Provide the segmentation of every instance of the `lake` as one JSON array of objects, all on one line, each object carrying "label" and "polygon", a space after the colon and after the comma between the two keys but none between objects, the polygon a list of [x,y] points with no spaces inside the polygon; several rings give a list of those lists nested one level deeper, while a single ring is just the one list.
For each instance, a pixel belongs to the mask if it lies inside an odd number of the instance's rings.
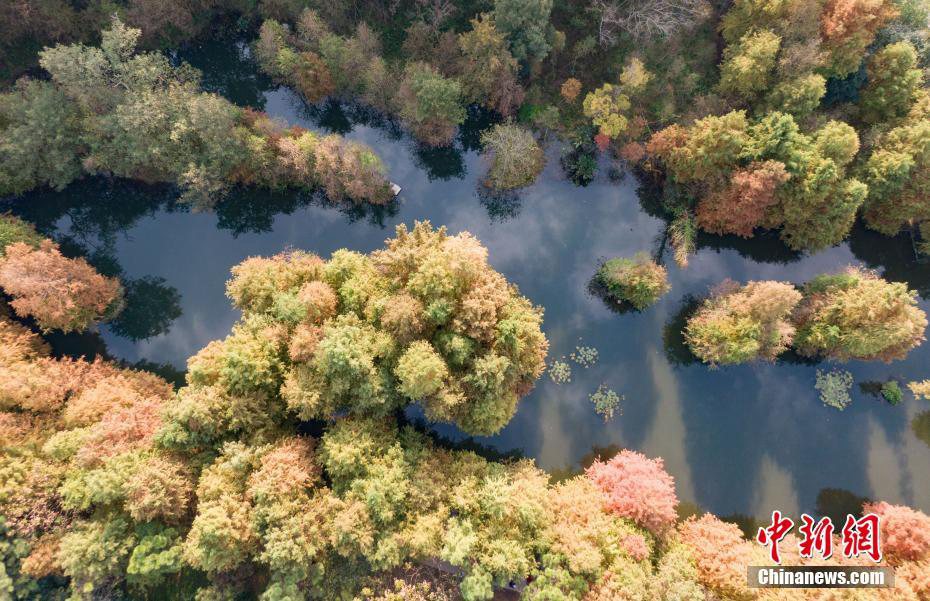
[{"label": "lake", "polygon": [[[907,397],[899,406],[890,406],[874,390],[891,377],[902,383],[930,376],[930,343],[893,364],[854,362],[838,366],[787,357],[776,362],[712,369],[696,361],[683,345],[680,331],[686,314],[710,287],[726,278],[801,282],[849,264],[864,265],[920,291],[922,308],[930,312],[930,263],[917,261],[910,237],[886,238],[857,226],[849,242],[811,255],[790,252],[772,233],[749,240],[703,235],[687,269],[676,267],[664,236],[666,222],[649,205],[635,176],[613,167],[603,158],[595,180],[583,188],[567,180],[559,163],[559,144],[548,144],[546,169],[534,185],[509,198],[490,198],[480,192],[485,166],[479,154],[477,133],[488,120],[475,110],[452,149],[422,150],[395,125],[338,102],[309,108],[292,91],[274,86],[255,71],[241,42],[218,40],[178,53],[203,71],[205,87],[292,123],[319,131],[335,131],[371,145],[385,161],[390,178],[404,189],[394,205],[376,209],[333,206],[319,197],[252,190],[235,192],[213,211],[194,212],[176,202],[175,189],[91,177],[59,193],[44,191],[5,201],[5,208],[33,222],[72,254],[84,254],[104,272],[120,275],[131,289],[129,311],[119,323],[101,327],[99,334],[52,337],[56,351],[76,355],[101,353],[130,362],[147,361],[183,370],[187,358],[214,339],[225,337],[238,316],[223,293],[230,268],[250,255],[271,255],[288,248],[308,249],[325,257],[343,247],[365,252],[381,247],[397,225],[427,219],[453,233],[468,229],[489,248],[489,262],[545,311],[544,329],[550,340],[550,361],[571,355],[579,345],[598,349],[598,362],[586,368],[572,362],[572,381],[559,385],[544,374],[502,433],[473,441],[504,452],[517,451],[551,470],[571,470],[598,449],[624,447],[663,457],[681,498],[720,515],[768,516],[774,508],[790,514],[843,512],[862,497],[905,503],[930,512],[930,402]],[[602,259],[646,251],[666,264],[672,289],[659,303],[643,312],[621,312],[592,288],[591,279]],[[853,403],[843,412],[823,406],[814,387],[817,370],[838,367],[854,373]],[[618,414],[606,424],[588,398],[602,383],[624,397]],[[453,427],[435,426],[436,431],[455,440],[463,437]]]}]

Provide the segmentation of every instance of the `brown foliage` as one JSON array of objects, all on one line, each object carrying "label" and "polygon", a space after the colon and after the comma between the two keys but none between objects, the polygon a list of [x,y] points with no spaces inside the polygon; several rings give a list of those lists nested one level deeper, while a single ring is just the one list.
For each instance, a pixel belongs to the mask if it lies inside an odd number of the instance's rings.
[{"label": "brown foliage", "polygon": [[562,83],[560,90],[561,97],[570,103],[575,101],[579,95],[582,87],[581,81],[575,78],[568,78]]},{"label": "brown foliage", "polygon": [[76,456],[78,463],[90,467],[105,459],[131,450],[143,448],[149,445],[153,437],[162,424],[161,416],[163,403],[159,400],[143,399],[136,404],[105,415],[99,422],[92,426]]},{"label": "brown foliage", "polygon": [[312,281],[303,285],[298,293],[298,297],[307,310],[307,320],[312,323],[319,324],[328,319],[336,315],[338,299],[334,290],[326,283],[319,281]]},{"label": "brown foliage", "polygon": [[778,161],[769,161],[751,163],[747,168],[736,171],[731,178],[729,186],[722,190],[712,193],[701,199],[696,211],[696,216],[699,227],[708,232],[720,234],[733,234],[747,238],[752,237],[754,228],[763,225],[767,209],[776,203],[776,191],[779,185],[788,180],[790,176],[786,171],[784,164]]},{"label": "brown foliage", "polygon": [[53,242],[46,240],[36,249],[24,243],[14,243],[6,248],[5,255],[0,261],[0,286],[14,298],[11,304],[18,315],[34,317],[43,330],[61,329],[66,332],[82,330],[110,314],[121,299],[122,289],[117,279],[102,276],[82,258],[70,259],[63,256]]},{"label": "brown foliage", "polygon": [[23,561],[20,568],[23,574],[35,579],[51,575],[60,575],[62,568],[58,559],[60,535],[52,533],[41,536],[31,544],[31,550],[29,554]]},{"label": "brown foliage", "polygon": [[877,31],[899,13],[890,0],[827,0],[821,15],[821,32],[822,46],[830,55],[830,67],[833,74],[842,77],[856,70],[865,56],[866,49],[874,39]]},{"label": "brown foliage", "polygon": [[330,72],[328,68],[318,55],[312,52],[304,52],[299,55],[299,60],[293,74],[294,83],[311,104],[319,101],[335,92],[335,85]]}]

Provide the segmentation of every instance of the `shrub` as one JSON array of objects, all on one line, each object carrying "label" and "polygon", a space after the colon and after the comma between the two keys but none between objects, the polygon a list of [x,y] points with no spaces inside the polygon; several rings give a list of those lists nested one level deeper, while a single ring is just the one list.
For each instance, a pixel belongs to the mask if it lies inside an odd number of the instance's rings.
[{"label": "shrub", "polygon": [[597,278],[606,288],[610,295],[620,302],[627,302],[638,310],[642,310],[650,306],[671,289],[668,283],[666,269],[653,261],[644,253],[638,253],[632,259],[626,258],[616,258],[606,261],[598,271]]},{"label": "shrub", "polygon": [[772,360],[789,347],[794,333],[794,328],[788,319],[802,295],[789,284],[771,281],[751,282],[742,287],[729,279],[716,288],[711,295],[688,321],[684,331],[686,341],[693,353],[703,361],[712,364],[731,364],[760,359]]},{"label": "shrub", "polygon": [[912,393],[918,398],[922,398],[930,400],[930,380],[925,380],[921,381],[908,382],[908,387]]},{"label": "shrub", "polygon": [[923,341],[927,321],[925,313],[916,306],[916,293],[909,290],[904,283],[887,282],[872,272],[852,267],[838,273],[818,276],[804,286],[804,301],[799,305],[796,319],[797,329],[795,344],[800,353],[809,356],[821,356],[838,360],[858,359],[862,360],[879,359],[887,362],[905,357],[909,351]]},{"label": "shrub", "polygon": [[602,383],[595,392],[588,396],[594,406],[595,412],[603,418],[605,422],[612,420],[618,408],[623,397]]},{"label": "shrub", "polygon": [[482,141],[490,167],[486,182],[488,186],[500,190],[508,190],[530,185],[542,170],[544,165],[544,156],[531,131],[511,123],[497,125],[482,134]]}]

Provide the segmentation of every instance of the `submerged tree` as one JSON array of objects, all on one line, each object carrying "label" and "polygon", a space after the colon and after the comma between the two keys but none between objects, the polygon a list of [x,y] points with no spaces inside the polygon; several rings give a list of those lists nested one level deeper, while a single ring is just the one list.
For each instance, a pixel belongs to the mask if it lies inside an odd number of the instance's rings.
[{"label": "submerged tree", "polygon": [[666,268],[653,262],[645,253],[638,253],[632,258],[615,258],[607,260],[598,271],[596,278],[607,290],[610,295],[620,302],[627,302],[638,310],[642,310],[650,306],[671,289],[668,283]]},{"label": "submerged tree", "polygon": [[530,185],[542,170],[545,164],[543,151],[530,131],[514,124],[509,123],[496,125],[482,134],[482,141],[490,165],[487,178],[487,186],[499,190],[508,190]]},{"label": "submerged tree", "polygon": [[711,295],[688,321],[684,331],[687,344],[700,359],[711,364],[732,364],[758,359],[773,360],[788,348],[792,341],[795,329],[790,320],[791,313],[801,299],[801,294],[790,284],[772,281],[750,282],[743,286],[728,280],[716,288]]},{"label": "submerged tree", "polygon": [[903,283],[885,281],[874,273],[858,268],[850,267],[838,273],[818,276],[804,286],[804,301],[799,305],[795,320],[797,327],[795,345],[799,353],[810,356],[820,356],[843,361],[851,359],[890,361],[903,358],[924,340],[924,331],[927,325],[926,315],[916,304],[916,294]]},{"label": "submerged tree", "polygon": [[[324,418],[343,412],[386,415],[410,402],[420,402],[431,420],[453,422],[472,434],[492,434],[513,417],[519,397],[526,393],[543,370],[547,343],[540,329],[541,311],[534,307],[486,263],[486,250],[466,232],[453,237],[422,222],[411,231],[401,226],[384,250],[367,255],[339,249],[328,262],[307,253],[294,252],[269,259],[251,258],[235,268],[227,292],[245,315],[230,337],[205,349],[190,361],[191,380],[199,385],[185,393],[196,406],[200,396],[223,398],[230,394],[265,395],[281,390],[283,403],[302,419]],[[187,431],[185,415],[193,406],[179,413],[175,423]],[[253,400],[256,413],[269,401],[258,397]]]},{"label": "submerged tree", "polygon": [[441,146],[450,144],[466,115],[462,100],[462,87],[458,81],[444,77],[430,65],[423,63],[410,63],[405,69],[397,96],[401,117],[417,138],[430,145]]}]

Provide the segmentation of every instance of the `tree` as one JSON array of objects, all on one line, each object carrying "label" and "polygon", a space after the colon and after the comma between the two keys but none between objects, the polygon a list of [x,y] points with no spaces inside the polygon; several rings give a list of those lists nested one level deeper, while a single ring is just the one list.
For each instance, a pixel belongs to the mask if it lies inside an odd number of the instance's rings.
[{"label": "tree", "polygon": [[6,247],[0,263],[0,288],[13,297],[11,305],[19,315],[34,317],[43,330],[59,329],[65,332],[84,330],[93,323],[113,316],[121,309],[122,289],[118,280],[100,275],[83,259],[67,259],[50,240],[44,240],[37,249],[19,241]]},{"label": "tree", "polygon": [[582,88],[581,82],[575,78],[567,78],[560,87],[560,94],[566,102],[573,103],[577,98]]},{"label": "tree", "polygon": [[892,564],[898,564],[908,561],[920,561],[930,557],[930,517],[920,511],[901,505],[892,505],[886,502],[866,503],[862,509],[863,513],[874,513],[880,517],[882,526],[881,539],[882,551]]},{"label": "tree", "polygon": [[638,40],[647,40],[652,37],[668,38],[682,30],[692,28],[710,15],[710,6],[703,0],[594,0],[592,7],[599,17],[598,37],[601,45],[606,46],[617,44],[618,32],[622,31]]},{"label": "tree", "polygon": [[400,116],[418,139],[432,146],[444,146],[449,144],[457,132],[457,128],[465,119],[461,84],[457,81],[443,77],[430,65],[423,63],[411,63],[406,66],[397,97],[400,107]]},{"label": "tree", "polygon": [[505,116],[511,115],[522,102],[524,94],[518,80],[518,64],[511,54],[505,36],[497,30],[493,21],[488,15],[482,15],[477,19],[473,19],[471,23],[472,29],[458,36],[458,43],[461,50],[461,60],[458,79],[462,83],[463,96],[469,102],[479,103],[500,113]]},{"label": "tree", "polygon": [[659,298],[668,292],[670,288],[668,282],[666,269],[652,261],[645,253],[639,253],[632,258],[616,258],[606,261],[597,272],[597,279],[617,301],[630,303],[635,309],[642,310],[657,302]]},{"label": "tree", "polygon": [[485,147],[485,155],[490,165],[486,184],[495,189],[502,190],[514,189],[531,184],[542,170],[545,163],[543,152],[530,131],[511,123],[496,125],[482,134],[482,142]]},{"label": "tree", "polygon": [[640,526],[655,534],[663,534],[674,525],[677,518],[676,507],[678,503],[674,487],[674,479],[665,471],[662,459],[650,459],[635,451],[623,450],[607,462],[596,461],[585,471],[585,476],[595,484],[607,497],[606,508],[611,512],[631,520]]},{"label": "tree", "polygon": [[790,114],[797,120],[803,119],[813,113],[819,106],[822,99],[826,92],[826,80],[822,75],[815,73],[811,73],[782,81],[776,84],[768,95],[765,103],[774,110],[780,111]]},{"label": "tree", "polygon": [[587,94],[583,102],[583,111],[585,116],[589,117],[598,128],[600,134],[608,138],[618,138],[628,127],[628,118],[624,113],[630,109],[631,104],[628,96],[622,92],[621,86],[605,83],[599,88]]},{"label": "tree", "polygon": [[730,44],[725,48],[719,87],[724,94],[732,94],[743,100],[750,100],[770,87],[770,78],[781,43],[781,37],[770,30],[760,30],[745,34],[736,44]]},{"label": "tree", "polygon": [[799,305],[796,319],[797,327],[795,346],[802,355],[820,356],[843,361],[851,359],[868,360],[879,359],[888,362],[905,357],[909,351],[923,341],[927,321],[925,313],[916,306],[916,293],[907,289],[906,284],[886,281],[870,271],[850,267],[838,273],[818,276],[804,286],[804,301]]},{"label": "tree", "polygon": [[740,363],[760,359],[773,360],[788,348],[796,330],[789,320],[793,310],[801,299],[801,294],[790,284],[771,281],[752,281],[741,287],[733,281],[727,280],[718,286],[688,321],[684,331],[686,341],[691,351],[703,361],[712,365]]},{"label": "tree", "polygon": [[40,186],[49,186],[60,190],[81,175],[81,167],[78,154],[80,146],[80,115],[72,103],[50,83],[23,79],[18,82],[11,93],[0,95],[0,195],[18,194]]},{"label": "tree", "polygon": [[735,234],[747,238],[752,237],[754,228],[762,226],[766,221],[766,211],[777,202],[776,193],[777,188],[791,178],[782,162],[772,160],[752,163],[745,168],[733,173],[728,187],[707,196],[700,200],[696,211],[697,223],[702,230],[718,234]]},{"label": "tree", "polygon": [[549,20],[553,4],[552,0],[494,0],[493,19],[496,27],[508,38],[512,54],[517,60],[527,62],[542,61],[548,54],[552,46],[551,40],[554,32]]},{"label": "tree", "polygon": [[821,17],[821,46],[828,54],[826,69],[829,75],[840,78],[845,77],[859,68],[868,47],[874,40],[876,32],[897,15],[897,10],[891,0],[826,0]]},{"label": "tree", "polygon": [[[43,49],[40,61],[51,77],[51,83],[23,84],[20,92],[0,97],[0,117],[8,109],[9,121],[0,118],[0,127],[22,136],[18,141],[0,143],[0,154],[7,152],[14,172],[0,168],[0,193],[5,185],[16,193],[44,183],[61,187],[79,175],[78,171],[112,174],[151,182],[174,182],[182,188],[183,199],[200,205],[214,203],[232,184],[255,184],[312,188],[322,179],[339,181],[339,186],[328,185],[331,197],[382,203],[390,199],[388,185],[372,152],[358,144],[328,144],[342,162],[360,169],[359,173],[317,174],[310,154],[313,137],[304,137],[301,131],[287,130],[234,105],[218,95],[201,92],[198,72],[185,63],[175,65],[161,53],[138,53],[136,47],[141,33],[114,18],[109,28],[102,32],[100,48],[79,44]],[[255,49],[257,59],[277,77],[301,88],[311,97],[326,95],[333,89],[325,64],[314,53],[292,51],[289,30],[274,22],[268,22]],[[22,164],[31,145],[42,143],[46,156],[55,161],[39,175]],[[372,39],[363,39],[361,32],[350,46],[349,58],[367,51]],[[38,115],[49,121],[48,140],[37,136],[34,120]],[[43,166],[29,158],[29,165]]]},{"label": "tree", "polygon": [[860,102],[863,118],[868,123],[892,122],[905,116],[917,98],[917,93],[923,81],[923,72],[917,68],[917,52],[909,42],[899,42],[885,47],[870,57],[867,65],[868,83],[862,91]]},{"label": "tree", "polygon": [[864,208],[864,218],[869,227],[887,235],[896,235],[903,227],[918,225],[930,219],[930,209],[925,201],[930,179],[930,125],[924,119],[910,119],[906,122],[881,135],[863,167],[863,178],[868,186],[868,196]]},{"label": "tree", "polygon": [[[781,237],[790,248],[814,250],[838,243],[847,235],[868,192],[867,185],[847,175],[847,168],[858,150],[859,142],[855,130],[844,122],[830,121],[811,134],[802,133],[791,115],[778,112],[770,113],[751,124],[741,110],[721,116],[704,117],[687,128],[673,125],[654,134],[646,147],[655,162],[665,167],[669,181],[684,185],[684,191],[700,199],[699,210],[710,227],[747,233],[757,225],[770,228],[781,227]],[[782,183],[773,162],[755,175],[766,181],[763,191],[775,187],[775,201],[765,208],[762,221],[757,221],[760,214],[754,203],[746,205],[747,213],[727,214],[727,205],[740,206],[729,186],[746,184],[748,174],[735,175],[747,166],[755,172],[766,160],[783,164],[787,177]],[[768,190],[755,200],[768,202]],[[744,223],[734,223],[732,217],[748,220]]]},{"label": "tree", "polygon": [[[401,227],[386,249],[369,256],[340,250],[326,263],[303,254],[284,255],[271,260],[251,261],[237,269],[228,293],[246,313],[245,322],[223,343],[204,354],[190,372],[205,375],[204,382],[223,381],[242,381],[245,389],[275,390],[283,385],[283,401],[305,419],[320,418],[344,411],[369,415],[384,415],[414,400],[423,405],[429,419],[454,422],[467,431],[492,433],[509,420],[519,399],[542,371],[547,344],[539,328],[540,316],[535,308],[511,290],[502,276],[487,266],[485,249],[466,233],[453,237],[422,222],[411,231]],[[303,360],[292,364],[283,353],[288,330],[304,324],[319,330],[311,347],[296,355]],[[240,362],[250,354],[257,371],[247,379]],[[329,288],[339,301],[336,315],[329,300],[305,306],[312,299],[327,299]]]},{"label": "tree", "polygon": [[744,566],[753,565],[761,565],[764,561],[761,547],[754,547],[752,543],[743,538],[739,528],[733,524],[724,522],[710,514],[705,514],[699,518],[691,517],[678,526],[678,537],[682,545],[688,550],[697,570],[697,581],[719,597],[734,599],[751,598],[751,590],[747,585]]},{"label": "tree", "polygon": [[669,126],[653,135],[647,145],[647,152],[657,160],[662,162],[674,180],[683,183],[688,183],[721,178],[730,172],[739,159],[748,143],[747,132],[749,124],[744,111],[734,111],[721,116],[709,116],[699,120],[687,128],[676,125]]}]

